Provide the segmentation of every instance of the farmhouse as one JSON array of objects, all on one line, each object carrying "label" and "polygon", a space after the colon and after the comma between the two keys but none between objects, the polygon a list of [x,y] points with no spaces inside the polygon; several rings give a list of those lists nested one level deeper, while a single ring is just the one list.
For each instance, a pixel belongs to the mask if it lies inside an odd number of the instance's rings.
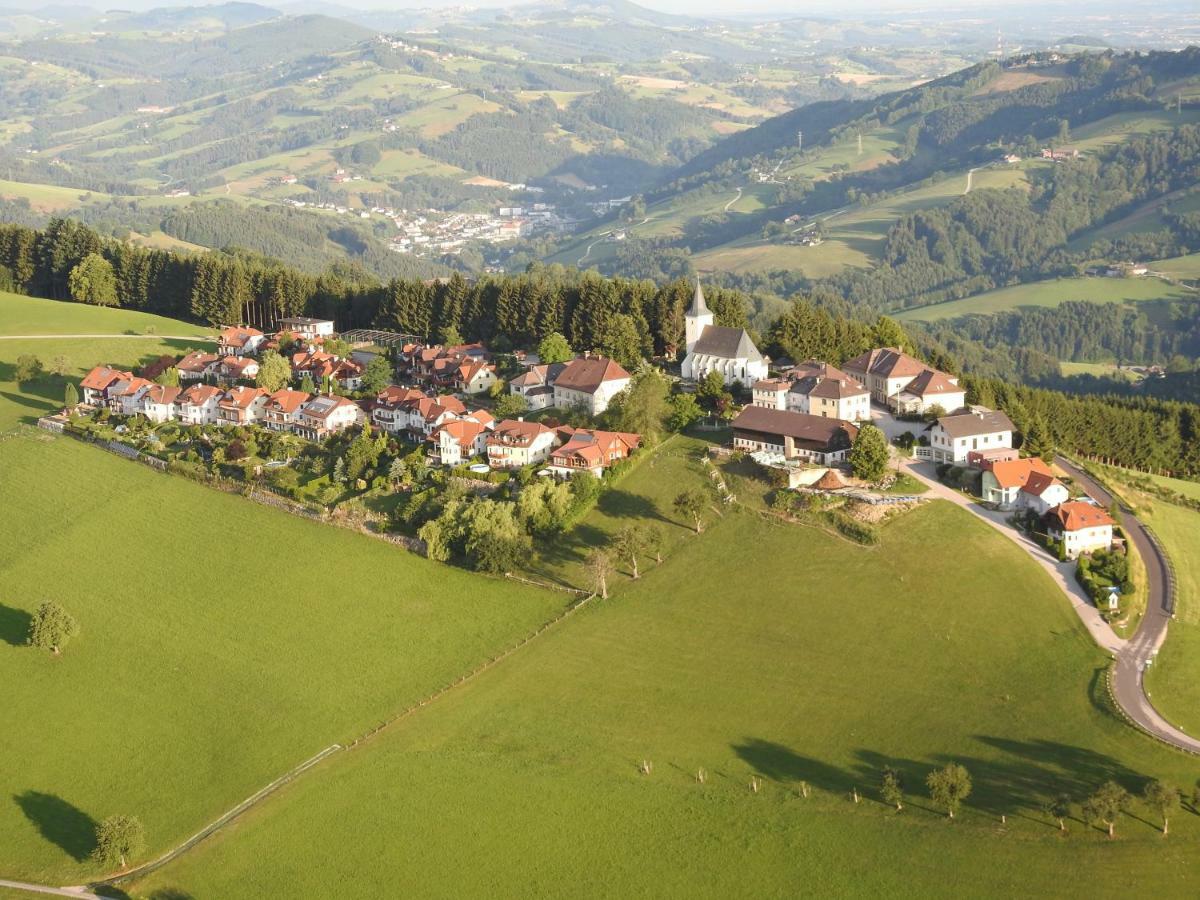
[{"label": "farmhouse", "polygon": [[628,457],[640,444],[640,435],[631,433],[611,432],[564,427],[559,429],[559,435],[566,441],[551,453],[549,471],[561,477],[568,477],[583,470],[599,478],[604,470],[619,461]]},{"label": "farmhouse", "polygon": [[255,354],[265,340],[264,333],[254,328],[246,326],[231,326],[222,329],[219,338],[218,352],[223,356],[237,356],[250,355]]},{"label": "farmhouse", "polygon": [[1077,558],[1081,554],[1110,549],[1112,545],[1112,531],[1114,523],[1105,510],[1084,501],[1069,501],[1054,507],[1045,517],[1048,533],[1052,539],[1062,541],[1064,554],[1070,559]]},{"label": "farmhouse", "polygon": [[802,459],[825,465],[844,459],[858,433],[857,426],[842,420],[783,410],[776,410],[748,405],[732,422],[734,447],[751,452],[764,451],[781,455],[786,459]]},{"label": "farmhouse", "polygon": [[923,414],[937,406],[944,411],[957,410],[965,404],[965,390],[959,387],[957,379],[928,366],[897,348],[881,348],[871,350],[845,363],[843,367],[847,373],[868,388],[872,400],[888,406],[898,413]]},{"label": "farmhouse", "polygon": [[714,325],[714,316],[707,306],[701,285],[698,279],[693,301],[685,316],[685,335],[686,353],[681,372],[683,379],[699,381],[714,371],[720,373],[726,385],[738,383],[749,387],[767,377],[767,364],[747,332],[742,329]]},{"label": "farmhouse", "polygon": [[988,410],[980,407],[967,413],[940,417],[928,428],[932,459],[936,462],[965,464],[971,451],[983,451],[1012,447],[1014,425],[1004,413]]},{"label": "farmhouse", "polygon": [[486,439],[486,449],[489,465],[496,469],[517,468],[527,465],[543,462],[548,459],[556,441],[555,432],[543,424],[516,419],[501,421]]},{"label": "farmhouse", "polygon": [[629,385],[631,378],[630,374],[614,360],[589,354],[575,359],[565,365],[553,384],[554,406],[562,409],[581,407],[592,415],[597,415],[605,411],[614,396]]},{"label": "farmhouse", "polygon": [[184,390],[176,400],[177,415],[181,421],[189,425],[205,425],[217,423],[219,402],[224,393],[219,388],[202,384],[195,384]]}]

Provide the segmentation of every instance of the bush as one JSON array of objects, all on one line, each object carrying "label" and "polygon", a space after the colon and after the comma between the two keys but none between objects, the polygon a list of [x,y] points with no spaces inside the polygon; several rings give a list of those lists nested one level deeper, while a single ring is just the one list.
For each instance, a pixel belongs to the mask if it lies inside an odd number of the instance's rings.
[{"label": "bush", "polygon": [[858,543],[868,546],[878,544],[880,539],[878,530],[873,526],[855,519],[847,514],[839,510],[830,510],[825,513],[826,520],[842,535]]}]

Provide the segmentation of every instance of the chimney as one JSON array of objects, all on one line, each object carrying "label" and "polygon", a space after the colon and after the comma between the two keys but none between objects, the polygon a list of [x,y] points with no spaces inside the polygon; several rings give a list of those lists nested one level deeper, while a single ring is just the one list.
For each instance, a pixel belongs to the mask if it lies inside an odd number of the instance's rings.
[{"label": "chimney", "polygon": [[518,416],[517,419],[518,422],[524,422],[524,417],[522,416]]}]

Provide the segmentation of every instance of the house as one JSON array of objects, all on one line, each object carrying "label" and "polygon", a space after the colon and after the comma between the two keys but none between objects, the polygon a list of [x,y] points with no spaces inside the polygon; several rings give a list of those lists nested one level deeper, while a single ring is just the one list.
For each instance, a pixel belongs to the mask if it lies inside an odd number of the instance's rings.
[{"label": "house", "polygon": [[326,378],[331,378],[337,368],[339,360],[333,355],[316,349],[307,349],[293,354],[290,361],[293,380],[300,381],[305,375],[309,376],[316,385],[320,386]]},{"label": "house", "polygon": [[[400,355],[401,366],[408,369],[413,380],[431,386],[434,390],[445,391],[460,390],[460,370],[465,362],[491,362],[491,354],[482,343],[474,343],[444,347],[439,345],[429,346],[414,345],[404,347]],[[471,372],[469,378],[477,378],[477,373]],[[493,382],[496,376],[493,368],[491,375]]]},{"label": "house", "polygon": [[1072,147],[1062,147],[1058,148],[1043,148],[1041,151],[1041,158],[1056,161],[1061,161],[1077,159],[1080,154],[1079,149]]},{"label": "house", "polygon": [[565,367],[566,363],[553,363],[551,364],[536,364],[529,367],[526,372],[510,380],[508,384],[510,393],[523,397],[531,410],[541,410],[554,404],[553,385]]},{"label": "house", "polygon": [[337,361],[332,373],[333,379],[347,391],[359,391],[362,386],[362,379],[365,369],[364,365],[349,359],[342,359]]},{"label": "house", "polygon": [[118,381],[129,380],[135,376],[129,371],[117,370],[107,366],[96,366],[82,379],[80,385],[83,402],[95,406],[105,405],[107,401],[109,388]]},{"label": "house", "polygon": [[885,405],[899,413],[923,414],[936,406],[945,411],[957,410],[965,404],[965,390],[961,389],[956,378],[932,368],[897,348],[877,348],[869,351],[843,364],[844,371],[868,389],[872,400]]},{"label": "house", "polygon": [[310,393],[283,388],[269,395],[263,410],[263,423],[267,428],[278,431],[290,431],[294,428],[300,408],[313,397]]},{"label": "house", "polygon": [[640,444],[640,434],[612,432],[564,427],[559,429],[559,438],[565,442],[551,453],[549,470],[560,477],[569,477],[577,472],[587,472],[599,478],[605,469],[617,462],[628,457]]},{"label": "house", "polygon": [[857,426],[842,420],[785,410],[776,410],[755,406],[747,406],[732,421],[734,447],[751,452],[764,451],[781,455],[786,459],[801,459],[825,465],[844,459],[858,433]]},{"label": "house", "polygon": [[864,385],[846,373],[824,362],[816,360],[810,360],[791,368],[787,374],[792,382],[785,399],[785,409],[813,415],[850,421],[862,421],[870,419],[870,394]]},{"label": "house", "polygon": [[322,338],[335,336],[334,321],[305,317],[280,318],[277,322],[277,332],[287,333],[304,340],[317,342]]},{"label": "house", "polygon": [[220,381],[226,384],[233,384],[240,380],[252,381],[257,377],[260,367],[258,361],[251,357],[227,356],[220,360],[217,370],[217,376]]},{"label": "house", "polygon": [[971,451],[983,451],[1012,447],[1014,425],[1004,413],[978,407],[970,412],[940,417],[928,427],[932,460],[937,462],[965,465]]},{"label": "house", "polygon": [[409,402],[425,399],[426,395],[420,390],[392,385],[386,388],[377,395],[371,411],[371,418],[373,425],[383,431],[393,434],[407,430],[409,418]]},{"label": "house", "polygon": [[1084,501],[1070,501],[1060,504],[1049,511],[1044,518],[1049,536],[1054,540],[1062,542],[1064,555],[1070,559],[1076,559],[1079,555],[1101,550],[1109,550],[1112,545],[1114,522],[1105,510]]},{"label": "house", "polygon": [[142,367],[139,373],[141,376],[152,381],[156,379],[170,368],[176,365],[177,361],[175,357],[167,355],[162,355],[152,362]]},{"label": "house", "polygon": [[175,403],[183,390],[178,387],[153,384],[141,395],[141,407],[139,411],[151,421],[158,423],[175,419],[176,410]]},{"label": "house", "polygon": [[141,412],[141,403],[143,395],[155,384],[148,380],[137,376],[121,377],[110,385],[106,393],[107,401],[111,411],[126,416],[131,416]]},{"label": "house", "polygon": [[491,363],[483,359],[475,357],[464,360],[455,371],[453,384],[456,391],[469,395],[475,395],[488,391],[497,381],[496,367]]},{"label": "house", "polygon": [[715,326],[713,313],[708,309],[700,283],[698,279],[692,304],[685,315],[685,335],[686,355],[682,364],[682,378],[698,382],[714,371],[721,374],[726,385],[741,384],[748,387],[767,377],[767,364],[745,329]]},{"label": "house", "polygon": [[360,407],[348,398],[332,395],[318,395],[303,404],[295,415],[293,429],[298,435],[312,441],[318,441],[332,434],[340,432],[361,422],[365,416]]},{"label": "house", "polygon": [[548,459],[556,441],[555,431],[540,423],[527,422],[519,418],[514,420],[502,420],[486,438],[486,450],[489,466],[497,469],[516,468],[542,462]]},{"label": "house", "polygon": [[450,466],[458,465],[484,452],[490,428],[490,420],[478,421],[473,418],[456,418],[435,427],[427,438],[429,445],[429,458],[432,463]]},{"label": "house", "polygon": [[604,412],[612,398],[630,384],[631,376],[626,370],[613,360],[600,356],[585,355],[566,364],[553,383],[553,405],[562,409],[581,407],[593,416]]},{"label": "house", "polygon": [[189,425],[207,425],[216,423],[219,417],[218,412],[219,402],[223,395],[223,391],[216,387],[202,384],[195,384],[182,391],[175,401],[177,416],[183,422]]},{"label": "house", "polygon": [[1070,497],[1067,487],[1053,475],[1037,470],[1030,475],[1020,492],[1019,505],[1032,511],[1040,517],[1055,507],[1067,502]]},{"label": "house", "polygon": [[210,375],[214,374],[221,360],[218,355],[201,351],[193,351],[184,356],[176,365],[179,376],[181,382],[190,382],[199,381]]},{"label": "house", "polygon": [[793,383],[790,378],[773,378],[761,379],[752,385],[752,401],[753,405],[782,410],[787,408],[787,395]]},{"label": "house", "polygon": [[265,340],[264,333],[254,328],[246,326],[231,326],[222,329],[219,339],[218,351],[221,356],[242,356],[255,354]]},{"label": "house", "polygon": [[984,464],[981,481],[981,496],[984,501],[993,504],[1002,509],[1012,509],[1022,505],[1021,491],[1034,475],[1053,478],[1050,468],[1039,458],[1029,458],[997,461]]},{"label": "house", "polygon": [[442,395],[431,397],[421,394],[419,398],[405,402],[401,408],[407,411],[406,430],[418,439],[424,439],[437,427],[445,422],[459,418],[466,414],[465,404],[452,395]]},{"label": "house", "polygon": [[1014,460],[1019,459],[1019,453],[1016,449],[1009,447],[1000,447],[994,449],[971,451],[967,453],[967,466],[986,471],[993,463]]},{"label": "house", "polygon": [[261,419],[269,394],[265,390],[255,387],[239,386],[227,391],[218,402],[218,422],[222,425],[248,425]]}]

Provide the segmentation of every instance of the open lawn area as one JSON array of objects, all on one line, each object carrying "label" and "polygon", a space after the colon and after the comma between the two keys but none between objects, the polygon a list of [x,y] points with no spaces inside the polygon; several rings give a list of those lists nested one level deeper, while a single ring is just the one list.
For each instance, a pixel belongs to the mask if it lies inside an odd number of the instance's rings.
[{"label": "open lawn area", "polygon": [[1200,296],[1181,287],[1151,277],[1135,278],[1080,277],[1049,280],[1003,288],[952,301],[904,310],[894,315],[898,320],[938,321],[976,314],[990,314],[1015,310],[1025,307],[1056,307],[1065,302],[1081,300],[1099,303],[1134,303],[1159,300],[1200,300]]},{"label": "open lawn area", "polygon": [[211,326],[201,325],[132,310],[106,308],[0,292],[0,335],[89,334],[124,335],[129,334],[210,337],[216,333]]},{"label": "open lawn area", "polygon": [[[591,605],[528,648],[354,754],[332,759],[224,833],[130,889],[136,897],[167,889],[198,897],[262,897],[286,883],[291,897],[369,896],[383,883],[397,895],[685,896],[997,896],[1051,891],[1058,896],[1115,896],[1135,889],[1177,896],[1196,891],[1200,817],[1179,812],[1165,843],[1145,812],[1120,818],[1116,843],[1072,817],[1065,836],[1038,807],[1058,790],[1081,796],[1111,777],[1136,790],[1152,774],[1191,784],[1194,762],[1151,743],[1106,710],[1099,680],[1105,662],[1049,579],[1017,548],[966,513],[939,501],[888,525],[882,545],[868,550],[808,528],[774,524],[749,510],[730,511],[698,537],[681,528],[664,564]],[[974,777],[974,792],[953,824],[929,806],[923,786],[924,773],[948,760],[961,761]],[[912,797],[900,814],[878,802],[876,786],[885,764],[901,770]],[[642,467],[620,486],[658,507],[664,472]],[[969,545],[971,565],[955,552],[928,552]],[[600,511],[583,524],[604,528]]]}]

